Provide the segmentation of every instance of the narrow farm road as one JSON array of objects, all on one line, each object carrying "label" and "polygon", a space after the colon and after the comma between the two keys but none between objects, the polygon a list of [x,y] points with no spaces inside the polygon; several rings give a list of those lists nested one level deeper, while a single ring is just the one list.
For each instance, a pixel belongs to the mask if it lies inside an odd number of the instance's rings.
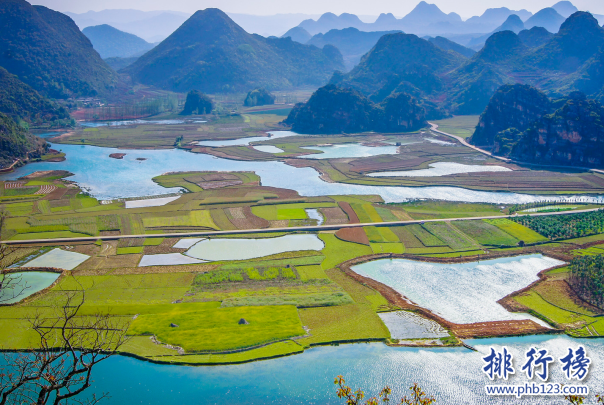
[{"label": "narrow farm road", "polygon": [[484,154],[490,157],[503,161],[507,163],[513,163],[521,165],[538,167],[554,169],[563,169],[567,170],[570,169],[591,171],[599,173],[604,174],[604,170],[586,167],[573,167],[569,166],[547,165],[542,165],[524,162],[516,161],[511,159],[493,155],[492,153],[482,149],[470,144],[463,138],[459,136],[451,134],[438,130],[439,125],[435,124],[431,122],[427,122],[431,125],[431,131],[453,138],[458,141],[465,146]]},{"label": "narrow farm road", "polygon": [[[335,225],[305,226],[278,228],[247,229],[243,230],[213,231],[201,231],[178,233],[150,234],[122,235],[65,238],[21,240],[14,240],[0,241],[0,244],[15,245],[21,245],[45,243],[57,243],[64,244],[72,242],[76,242],[104,240],[117,240],[123,238],[137,238],[204,237],[248,234],[311,231],[333,231],[346,228],[357,228],[367,226],[383,227],[408,225],[432,222],[445,222],[489,219],[508,218],[514,217],[514,215],[469,217],[460,218],[438,219],[413,220],[386,222],[345,224]],[[522,215],[537,216],[564,215],[597,211],[599,208],[592,209],[558,212],[524,214]]]}]

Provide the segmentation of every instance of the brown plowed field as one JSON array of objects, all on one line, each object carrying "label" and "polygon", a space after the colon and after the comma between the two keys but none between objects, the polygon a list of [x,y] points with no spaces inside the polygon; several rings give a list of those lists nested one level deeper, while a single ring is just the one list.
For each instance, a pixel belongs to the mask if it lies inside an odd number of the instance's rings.
[{"label": "brown plowed field", "polygon": [[340,239],[345,241],[367,245],[369,246],[369,241],[367,236],[363,228],[345,228],[338,230],[335,234],[335,236]]}]

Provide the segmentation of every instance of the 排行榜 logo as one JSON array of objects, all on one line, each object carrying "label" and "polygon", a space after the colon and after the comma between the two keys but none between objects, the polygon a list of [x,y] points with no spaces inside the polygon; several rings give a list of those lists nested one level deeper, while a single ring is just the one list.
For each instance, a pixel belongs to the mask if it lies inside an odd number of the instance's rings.
[{"label": "\u6392\u884c\u699c logo", "polygon": [[[547,348],[531,347],[524,352],[519,370],[520,374],[525,374],[529,382],[518,385],[489,385],[485,387],[488,395],[510,395],[519,398],[525,395],[586,395],[590,392],[586,385],[573,385],[556,382],[548,382],[551,370],[558,365],[563,376],[569,381],[583,381],[588,374],[591,361],[582,345],[575,348],[570,347],[563,353],[558,353],[557,361]],[[509,377],[514,376],[516,372],[513,355],[507,347],[495,348],[491,347],[488,355],[483,357],[482,370],[491,381],[500,380],[507,381]]]}]

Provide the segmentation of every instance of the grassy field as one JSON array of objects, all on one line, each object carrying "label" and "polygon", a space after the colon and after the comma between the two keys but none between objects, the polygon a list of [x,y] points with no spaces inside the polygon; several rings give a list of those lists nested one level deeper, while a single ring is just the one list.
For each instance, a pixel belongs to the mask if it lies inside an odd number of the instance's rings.
[{"label": "grassy field", "polygon": [[[188,308],[183,310],[176,306],[169,312],[155,314],[141,315],[132,323],[129,333],[137,335],[154,334],[160,341],[181,347],[189,352],[200,351],[221,351],[253,346],[273,341],[281,340],[305,334],[296,308],[292,306],[236,307],[219,308],[214,305],[199,304],[199,309]],[[244,325],[238,324],[242,318],[249,323]],[[172,323],[179,326],[171,327]],[[203,333],[198,332],[203,329]]]},{"label": "grassy field", "polygon": [[458,221],[452,224],[460,230],[474,239],[479,243],[483,245],[494,246],[515,246],[518,244],[519,240],[508,233],[501,230],[497,227],[485,221],[477,220],[475,221]]},{"label": "grassy field", "polygon": [[468,116],[456,116],[452,118],[442,120],[432,121],[433,123],[438,125],[438,130],[465,138],[472,136],[478,123],[479,119],[479,115],[470,115]]},{"label": "grassy field", "polygon": [[487,223],[495,226],[507,233],[513,237],[527,244],[531,244],[550,241],[548,239],[541,235],[535,232],[530,229],[508,219],[503,218],[501,219],[495,219],[483,220]]},{"label": "grassy field", "polygon": [[355,243],[345,242],[335,237],[335,235],[328,233],[323,233],[318,235],[325,244],[325,248],[321,251],[325,254],[325,260],[321,263],[322,269],[330,269],[345,261],[364,255],[369,255],[373,253],[370,247]]}]

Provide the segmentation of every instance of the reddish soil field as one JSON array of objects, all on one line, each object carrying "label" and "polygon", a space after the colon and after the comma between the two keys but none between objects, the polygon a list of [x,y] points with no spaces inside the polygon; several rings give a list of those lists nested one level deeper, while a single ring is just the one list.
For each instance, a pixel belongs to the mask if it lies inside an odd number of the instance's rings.
[{"label": "reddish soil field", "polygon": [[338,202],[339,207],[347,214],[349,220],[349,224],[360,223],[360,221],[357,215],[348,202],[344,202],[340,201],[341,202]]},{"label": "reddish soil field", "polygon": [[363,228],[344,228],[339,230],[335,234],[335,236],[340,239],[345,241],[367,245],[370,244],[367,236]]}]

